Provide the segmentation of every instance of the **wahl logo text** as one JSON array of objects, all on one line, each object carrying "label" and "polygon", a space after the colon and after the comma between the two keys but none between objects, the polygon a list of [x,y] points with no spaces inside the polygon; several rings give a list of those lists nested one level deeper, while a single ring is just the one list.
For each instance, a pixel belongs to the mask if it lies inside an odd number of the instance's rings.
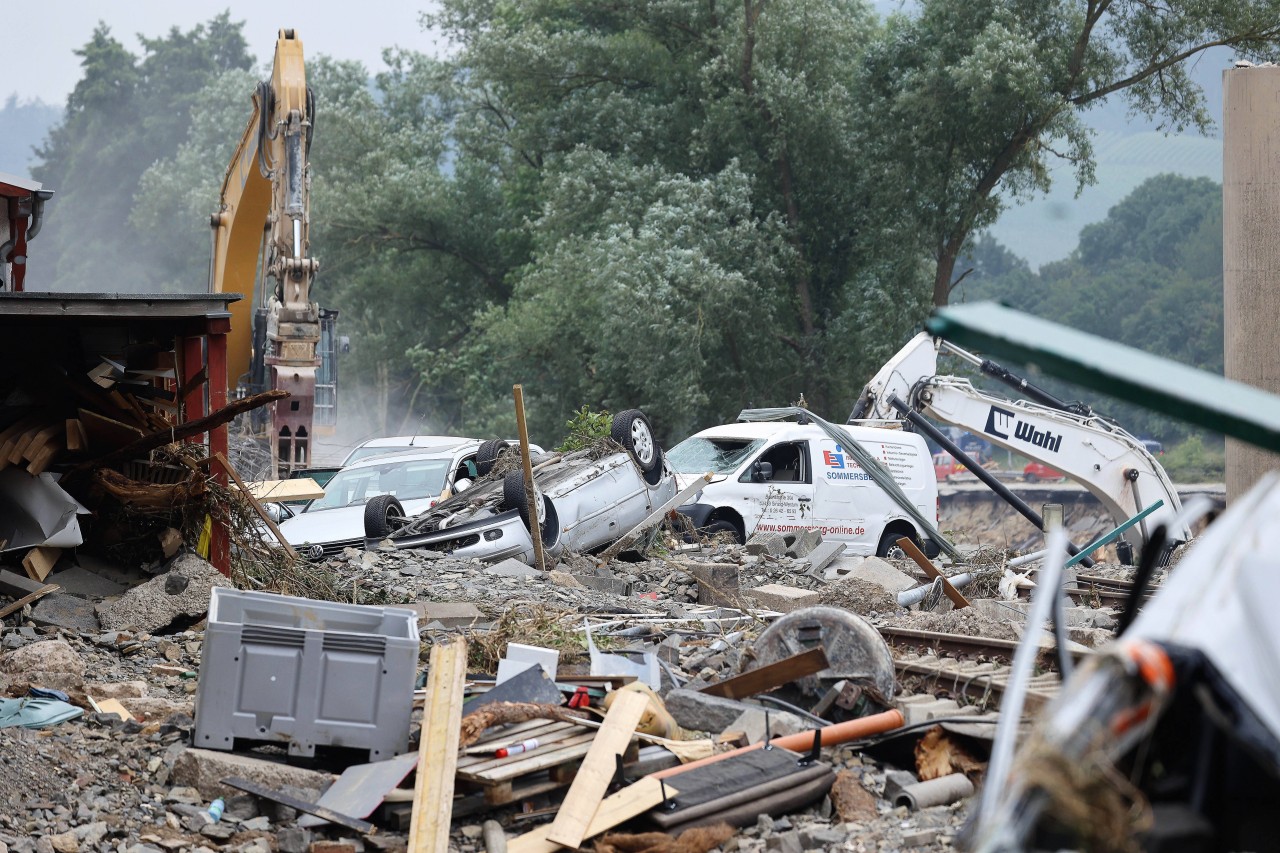
[{"label": "wahl logo text", "polygon": [[1012,432],[1013,438],[1055,453],[1059,451],[1062,440],[1062,435],[1054,435],[1051,431],[1035,429],[1033,425],[1019,420],[1015,412],[992,406],[990,410],[985,428],[986,433],[1007,440]]}]

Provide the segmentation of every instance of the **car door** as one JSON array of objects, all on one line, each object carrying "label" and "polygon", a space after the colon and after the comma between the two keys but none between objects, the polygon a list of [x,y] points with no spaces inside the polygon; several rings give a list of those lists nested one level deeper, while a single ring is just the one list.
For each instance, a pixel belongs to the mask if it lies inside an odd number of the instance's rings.
[{"label": "car door", "polygon": [[879,489],[840,443],[824,438],[811,443],[815,475],[814,516],[825,539],[844,542],[849,552],[861,555],[874,554],[878,542],[868,538],[867,509],[875,503],[874,495],[880,494]]},{"label": "car door", "polygon": [[747,502],[758,508],[759,520],[754,530],[746,530],[748,537],[755,532],[786,532],[817,527],[813,518],[813,504],[814,492],[813,471],[807,441],[778,442],[765,449],[745,470],[739,479],[740,488],[744,491]]}]

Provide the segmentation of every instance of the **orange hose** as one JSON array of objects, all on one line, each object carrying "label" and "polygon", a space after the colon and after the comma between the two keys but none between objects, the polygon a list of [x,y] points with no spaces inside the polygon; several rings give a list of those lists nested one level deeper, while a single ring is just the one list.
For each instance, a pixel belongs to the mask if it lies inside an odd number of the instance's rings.
[{"label": "orange hose", "polygon": [[[820,729],[822,746],[833,746],[895,729],[904,725],[905,721],[901,712],[895,709],[877,714],[827,726]],[[765,744],[761,743],[729,751],[649,774],[650,778],[666,778],[694,768],[726,759],[742,753],[762,748]],[[814,740],[814,734],[812,730],[772,739],[771,745],[799,752],[811,750]]]}]

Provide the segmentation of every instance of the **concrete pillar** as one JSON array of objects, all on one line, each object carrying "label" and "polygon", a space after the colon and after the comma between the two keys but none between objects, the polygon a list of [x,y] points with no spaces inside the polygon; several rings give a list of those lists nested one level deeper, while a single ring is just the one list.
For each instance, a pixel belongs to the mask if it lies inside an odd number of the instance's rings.
[{"label": "concrete pillar", "polygon": [[[1225,376],[1280,395],[1280,67],[1236,67],[1223,72],[1224,108],[1223,243]],[[1245,492],[1267,471],[1280,467],[1280,457],[1229,438],[1226,444],[1226,486],[1228,503]]]}]

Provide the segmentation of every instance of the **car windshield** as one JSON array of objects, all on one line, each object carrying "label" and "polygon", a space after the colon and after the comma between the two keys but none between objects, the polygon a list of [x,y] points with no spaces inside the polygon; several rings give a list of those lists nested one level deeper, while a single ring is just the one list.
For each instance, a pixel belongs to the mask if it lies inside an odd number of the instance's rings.
[{"label": "car windshield", "polygon": [[357,468],[347,468],[336,474],[325,487],[325,496],[309,504],[303,512],[312,512],[366,503],[370,498],[383,494],[392,494],[402,501],[434,497],[442,492],[451,460],[445,458],[408,461],[401,460]]},{"label": "car windshield", "polygon": [[683,441],[667,452],[667,459],[673,470],[681,473],[700,474],[708,472],[723,474],[732,473],[747,458],[764,445],[765,439],[713,438],[694,436]]}]

